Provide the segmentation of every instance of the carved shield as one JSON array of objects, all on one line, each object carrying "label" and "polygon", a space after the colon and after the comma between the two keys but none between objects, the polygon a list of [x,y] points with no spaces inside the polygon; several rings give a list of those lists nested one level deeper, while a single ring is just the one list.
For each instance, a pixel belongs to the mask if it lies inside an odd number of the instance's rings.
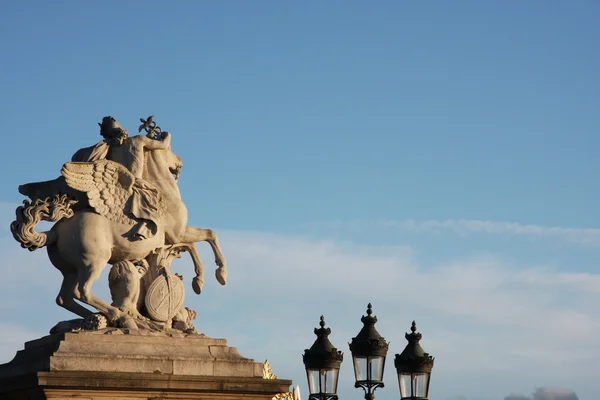
[{"label": "carved shield", "polygon": [[184,300],[184,286],[182,281],[177,276],[170,274],[160,276],[155,279],[146,292],[145,301],[146,308],[149,315],[153,320],[160,322],[166,322],[172,319],[181,308]]}]

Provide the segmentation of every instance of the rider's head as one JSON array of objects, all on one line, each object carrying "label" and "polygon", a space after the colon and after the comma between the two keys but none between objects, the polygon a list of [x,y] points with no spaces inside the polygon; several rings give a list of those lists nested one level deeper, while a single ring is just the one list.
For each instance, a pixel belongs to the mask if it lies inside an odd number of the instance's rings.
[{"label": "rider's head", "polygon": [[108,116],[103,118],[102,123],[99,123],[100,129],[100,133],[105,139],[109,144],[115,144],[119,145],[123,143],[127,138],[128,134],[127,130],[121,127],[120,124],[112,117]]}]

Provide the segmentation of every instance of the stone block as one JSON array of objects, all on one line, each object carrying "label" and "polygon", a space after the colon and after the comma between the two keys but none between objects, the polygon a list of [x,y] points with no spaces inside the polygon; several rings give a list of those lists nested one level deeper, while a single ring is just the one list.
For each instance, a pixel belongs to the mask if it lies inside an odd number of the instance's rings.
[{"label": "stone block", "polygon": [[229,347],[226,340],[210,338],[203,335],[137,332],[109,328],[99,331],[85,331],[52,335],[28,342],[12,361],[0,366],[0,398],[10,400],[40,400],[44,399],[63,400],[76,398],[80,400],[142,400],[185,400],[189,399],[206,400],[260,399],[269,400],[276,394],[288,391],[292,381],[279,379],[263,379],[263,364],[242,356],[235,347]]}]

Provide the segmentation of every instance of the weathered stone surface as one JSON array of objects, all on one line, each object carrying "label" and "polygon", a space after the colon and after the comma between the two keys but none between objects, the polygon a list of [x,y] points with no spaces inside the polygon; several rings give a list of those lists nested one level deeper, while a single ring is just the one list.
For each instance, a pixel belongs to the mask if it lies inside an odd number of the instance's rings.
[{"label": "weathered stone surface", "polygon": [[[17,210],[10,228],[14,238],[25,248],[32,251],[47,246],[51,263],[62,273],[64,280],[56,300],[58,305],[79,316],[83,320],[58,323],[53,332],[101,327],[140,328],[154,331],[178,329],[187,333],[196,332],[192,323],[196,312],[183,307],[184,294],[183,277],[171,273],[171,262],[183,252],[189,252],[193,261],[195,276],[191,281],[193,290],[200,295],[204,279],[204,270],[195,243],[206,242],[210,244],[218,268],[214,277],[224,286],[227,278],[227,266],[216,235],[212,230],[188,226],[188,210],[181,197],[178,180],[183,161],[171,148],[171,135],[158,127],[152,117],[143,120],[138,132],[145,130],[148,134],[131,136],[113,117],[106,116],[99,125],[102,140],[95,145],[78,151],[63,165],[58,178],[50,181],[28,183],[19,187],[20,193],[29,197]],[[109,275],[109,286],[112,300],[110,304],[92,293],[92,285],[108,263],[112,265]],[[84,303],[97,310],[104,320],[99,324],[86,322],[93,314],[79,303]],[[34,229],[42,221],[55,222],[51,230],[39,233]]]},{"label": "weathered stone surface", "polygon": [[291,380],[263,379],[264,364],[242,356],[235,347],[229,347],[225,339],[216,339],[196,334],[178,334],[152,333],[145,331],[129,334],[119,329],[107,328],[99,331],[84,331],[51,335],[25,343],[25,348],[19,352],[11,362],[0,366],[0,398],[5,399],[87,399],[91,400],[104,399],[271,399],[275,394],[289,391]]},{"label": "weathered stone surface", "polygon": [[228,400],[253,399],[270,400],[277,394],[288,391],[291,381],[256,378],[178,376],[157,374],[128,374],[57,371],[55,372],[39,372],[1,383],[0,398],[7,400],[40,400],[44,399],[61,400],[122,400],[126,399],[145,400],[171,399],[176,400],[192,399],[199,400]]},{"label": "weathered stone surface", "polygon": [[160,333],[132,334],[124,334],[121,329],[107,328],[97,331],[84,331],[51,335],[40,339],[25,343],[25,349],[20,351],[10,363],[0,366],[0,377],[8,377],[12,375],[36,372],[40,370],[59,371],[77,371],[155,373],[182,375],[257,377],[262,377],[262,368],[259,372],[254,360],[242,357],[235,347],[228,347],[225,339],[215,339],[196,334],[174,336]]}]

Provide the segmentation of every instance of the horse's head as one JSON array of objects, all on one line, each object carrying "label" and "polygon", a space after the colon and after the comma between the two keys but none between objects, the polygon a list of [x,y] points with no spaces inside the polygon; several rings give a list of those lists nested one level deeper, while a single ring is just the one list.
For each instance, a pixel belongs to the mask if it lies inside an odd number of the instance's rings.
[{"label": "horse's head", "polygon": [[183,163],[181,157],[176,154],[171,150],[169,149],[170,150],[166,151],[167,155],[167,164],[170,172],[173,176],[176,181],[179,177],[181,172],[181,168],[183,167]]},{"label": "horse's head", "polygon": [[181,157],[174,153],[169,146],[165,148],[144,152],[145,161],[144,164],[143,178],[150,182],[160,185],[166,185],[172,188],[177,188],[177,183],[183,163]]}]

